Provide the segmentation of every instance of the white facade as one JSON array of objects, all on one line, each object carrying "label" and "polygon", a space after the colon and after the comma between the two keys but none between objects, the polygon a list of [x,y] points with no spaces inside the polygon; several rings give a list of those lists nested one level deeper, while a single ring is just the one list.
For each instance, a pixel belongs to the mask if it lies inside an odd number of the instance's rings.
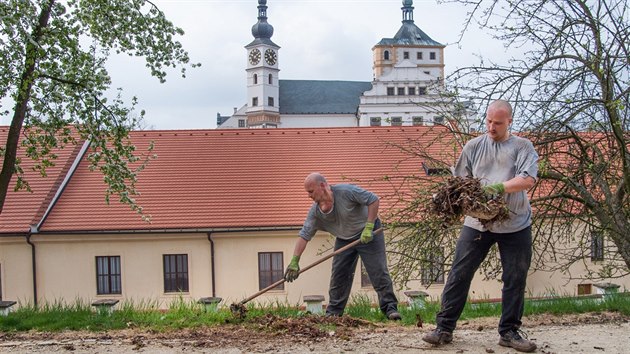
[{"label": "white facade", "polygon": [[[308,97],[316,97],[317,93],[299,96],[290,90],[280,88],[277,54],[279,47],[269,40],[274,29],[266,22],[266,5],[259,6],[259,22],[251,29],[256,39],[247,46],[247,88],[248,98],[244,112],[240,110],[217,128],[276,128],[382,126],[444,124],[455,121],[461,122],[459,129],[468,130],[476,113],[468,107],[459,109],[444,94],[444,45],[433,40],[414,24],[412,0],[403,3],[403,17],[402,26],[393,38],[384,38],[373,47],[373,73],[372,88],[348,99],[348,104],[354,106],[341,112],[330,109],[328,101],[322,100],[319,107],[313,107]],[[283,102],[291,101],[294,110],[296,104],[306,108],[298,113],[281,106],[280,92],[283,92]],[[265,53],[275,52],[273,62],[267,62]],[[339,88],[331,81],[330,93]],[[309,81],[319,83],[320,89],[323,81]]]}]

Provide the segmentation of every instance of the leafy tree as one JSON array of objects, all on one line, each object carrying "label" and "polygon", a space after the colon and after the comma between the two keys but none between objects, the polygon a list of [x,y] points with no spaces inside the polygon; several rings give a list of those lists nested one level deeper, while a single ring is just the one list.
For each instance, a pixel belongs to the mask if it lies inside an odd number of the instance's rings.
[{"label": "leafy tree", "polygon": [[3,207],[11,179],[16,176],[16,190],[29,189],[28,181],[24,179],[17,153],[18,148],[23,149],[27,157],[36,161],[36,168],[44,176],[47,167],[54,163],[55,156],[50,150],[74,143],[77,137],[89,140],[90,149],[87,157],[92,167],[101,171],[108,186],[106,197],[107,202],[112,194],[141,214],[141,209],[134,201],[136,176],[150,158],[148,151],[142,159],[126,137],[145,113],[131,114],[137,103],[135,98],[127,105],[121,98],[121,89],[114,98],[106,97],[112,83],[105,66],[106,60],[113,53],[144,57],[149,72],[163,83],[170,68],[179,68],[183,77],[188,66],[193,67],[186,52],[175,38],[183,34],[182,30],[172,24],[152,2],[144,0],[5,0],[0,3],[0,82],[0,102],[12,102],[13,108],[0,111],[1,116],[12,116],[5,146],[0,149],[3,160],[0,176],[0,214]]},{"label": "leafy tree", "polygon": [[[630,35],[629,7],[626,0],[597,1],[577,0],[452,0],[471,8],[462,33],[465,41],[469,26],[480,25],[515,55],[504,64],[482,57],[480,63],[456,70],[447,80],[465,97],[470,97],[478,107],[485,107],[492,99],[503,98],[512,102],[520,132],[532,140],[540,156],[539,182],[532,192],[535,247],[534,267],[542,270],[561,271],[573,278],[570,266],[583,263],[588,267],[590,279],[618,277],[630,274],[630,133],[629,129]],[[417,215],[427,203],[429,191],[423,186],[412,196],[405,196],[407,204],[395,211],[390,220],[394,225],[414,227],[420,231],[410,236],[403,226],[392,242],[397,255],[394,267],[405,270],[394,274],[403,282],[417,277],[423,260],[419,251],[438,245],[448,260],[457,232],[453,227],[442,228],[434,226],[435,220]],[[484,273],[492,278],[500,265],[494,257],[484,264]],[[413,154],[424,160],[430,159],[429,145],[416,147]],[[456,154],[439,159],[442,166],[454,165]],[[426,186],[434,181],[421,181]],[[586,262],[592,258],[598,262]]]}]

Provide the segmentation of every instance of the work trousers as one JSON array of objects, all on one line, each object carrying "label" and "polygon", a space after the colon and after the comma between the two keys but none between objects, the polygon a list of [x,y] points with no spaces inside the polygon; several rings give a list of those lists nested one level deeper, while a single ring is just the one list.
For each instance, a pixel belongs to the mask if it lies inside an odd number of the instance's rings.
[{"label": "work trousers", "polygon": [[[380,310],[386,315],[397,310],[398,301],[395,295],[391,278],[388,271],[385,249],[385,239],[382,231],[375,234],[372,241],[365,244],[361,243],[333,257],[329,294],[329,301],[326,311],[326,315],[342,315],[349,298],[351,290],[358,259],[360,257],[374,289],[378,296]],[[343,240],[336,238],[334,250],[341,248],[357,239],[360,235],[350,240]],[[381,226],[378,220],[375,224],[375,230]]]},{"label": "work trousers", "polygon": [[499,324],[498,330],[500,334],[520,327],[523,313],[527,274],[530,266],[532,254],[532,244],[531,227],[512,233],[501,233],[483,232],[464,226],[457,241],[453,265],[442,294],[441,310],[436,317],[437,327],[451,332],[454,330],[465,305],[472,280],[480,265],[487,255],[492,245],[497,243],[503,270],[501,279],[503,283],[502,294],[502,313]]}]

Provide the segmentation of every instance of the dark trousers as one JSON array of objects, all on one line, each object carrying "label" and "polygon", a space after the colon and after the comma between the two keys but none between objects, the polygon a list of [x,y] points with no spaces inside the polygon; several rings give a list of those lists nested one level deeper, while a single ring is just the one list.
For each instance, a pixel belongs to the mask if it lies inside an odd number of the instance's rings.
[{"label": "dark trousers", "polygon": [[[351,290],[358,259],[360,257],[375,291],[378,296],[380,310],[386,315],[393,311],[397,311],[397,306],[398,302],[394,292],[392,281],[388,271],[385,249],[385,244],[383,232],[375,234],[373,240],[366,244],[361,243],[333,257],[329,294],[329,302],[326,308],[326,314],[331,315],[342,315],[349,298]],[[336,239],[334,249],[336,250],[352,242],[357,238],[350,240],[344,240]],[[375,229],[381,226],[376,223],[375,223]]]},{"label": "dark trousers", "polygon": [[483,232],[464,226],[457,241],[453,265],[442,294],[441,310],[436,317],[437,327],[449,331],[453,331],[465,305],[472,280],[475,273],[487,255],[492,245],[497,242],[503,271],[501,279],[503,283],[502,294],[502,315],[500,319],[498,330],[500,334],[520,327],[523,313],[527,274],[530,266],[532,254],[532,245],[531,226],[514,233],[503,234],[488,232]]}]

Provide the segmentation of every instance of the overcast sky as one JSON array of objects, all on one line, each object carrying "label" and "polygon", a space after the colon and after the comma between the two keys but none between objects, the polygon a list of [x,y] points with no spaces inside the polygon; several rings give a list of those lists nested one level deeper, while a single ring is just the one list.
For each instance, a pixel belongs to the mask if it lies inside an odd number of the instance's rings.
[{"label": "overcast sky", "polygon": [[[152,77],[141,60],[127,56],[112,57],[108,64],[114,88],[122,87],[127,97],[135,95],[140,99],[138,107],[146,111],[145,124],[154,129],[216,128],[216,114],[231,115],[235,106],[240,108],[246,101],[246,51],[243,47],[252,41],[251,27],[257,22],[258,0],[152,0],[173,23],[184,30],[185,34],[180,40],[188,51],[193,62],[200,62],[202,67],[188,70],[187,78],[183,79],[176,70],[170,73],[165,84]],[[267,0],[268,22],[274,27],[273,42],[280,46],[278,58],[281,79],[294,79],[372,81],[372,47],[383,38],[392,38],[402,25],[402,0]],[[445,62],[447,75],[458,67],[469,65],[477,61],[476,54],[494,57],[506,55],[501,45],[491,41],[476,29],[464,36],[461,44],[457,44],[468,8],[454,4],[437,4],[436,0],[414,0],[414,23],[433,39],[445,45]],[[6,118],[0,124],[10,124]]]}]

